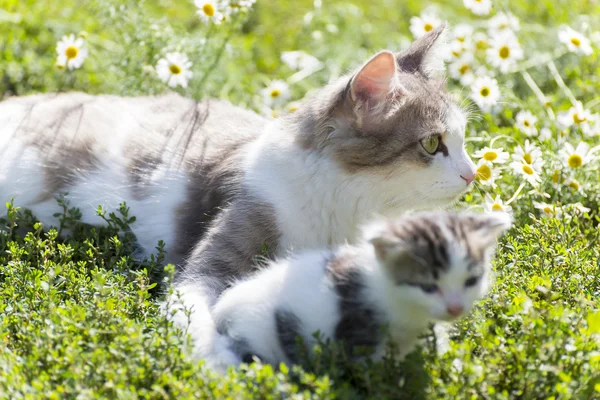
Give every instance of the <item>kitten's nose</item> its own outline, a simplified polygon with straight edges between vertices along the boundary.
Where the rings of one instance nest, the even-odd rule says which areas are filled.
[[[463,313],[464,309],[465,308],[461,305],[457,304],[452,304],[454,305],[448,305],[447,308],[447,312],[451,315],[455,317],[457,317]]]
[[[461,175],[461,178],[466,181],[467,185],[468,185],[474,180],[475,174],[473,173],[474,174],[469,174]]]

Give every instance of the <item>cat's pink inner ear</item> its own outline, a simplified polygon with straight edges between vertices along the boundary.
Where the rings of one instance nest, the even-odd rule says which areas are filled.
[[[363,99],[374,99],[383,98],[393,91],[396,86],[396,62],[394,54],[388,51],[383,51],[372,57],[355,76],[353,79],[351,87],[352,100]]]

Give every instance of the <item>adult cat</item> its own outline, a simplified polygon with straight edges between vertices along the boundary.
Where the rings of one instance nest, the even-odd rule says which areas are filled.
[[[0,104],[0,201],[14,197],[17,204],[29,208],[46,226],[57,222],[53,215],[60,211],[54,196],[68,191],[71,205],[81,209],[83,222],[101,224],[94,211],[100,203],[106,210],[114,210],[124,200],[138,220],[132,225],[143,253],[150,253],[160,238],[166,242],[170,262],[185,263],[175,277],[189,304],[204,303],[207,288],[218,295],[232,280],[248,274],[253,268],[253,258],[266,250],[270,256],[284,255],[288,250],[329,246],[356,241],[360,225],[373,214],[394,215],[404,210],[430,208],[446,205],[459,196],[474,178],[474,166],[464,149],[465,115],[450,99],[435,71],[440,65],[438,52],[443,26],[424,36],[398,55],[385,50],[372,57],[355,73],[330,84],[292,114],[269,123],[261,117],[219,101],[195,102],[173,94],[160,97],[125,98],[79,94],[44,95],[10,99]]]

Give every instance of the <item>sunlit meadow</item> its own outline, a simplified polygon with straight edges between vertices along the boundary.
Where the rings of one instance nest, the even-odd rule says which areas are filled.
[[[78,211],[65,204],[62,225],[55,230],[45,231],[28,212],[8,204],[8,217],[0,227],[0,397],[5,398],[394,398],[585,399],[600,398],[600,235],[598,231],[600,182],[600,6],[597,1],[504,1],[472,0],[432,3],[405,0],[355,1],[150,0],[36,1],[0,0],[0,93],[7,96],[75,90],[126,95],[160,94],[172,90],[193,98],[220,97],[274,119],[293,111],[305,95],[357,66],[381,48],[397,51],[442,23],[448,23],[448,43],[444,48],[449,90],[468,113],[467,148],[477,166],[476,184],[456,207],[513,214],[515,226],[501,242],[494,264],[496,275],[493,290],[468,318],[454,325],[432,327],[421,348],[401,364],[392,357],[379,364],[352,364],[330,343],[318,348],[317,357],[301,367],[250,365],[221,377],[186,357],[182,349],[185,337],[162,318],[157,305],[174,269],[163,272],[160,244],[155,258],[138,263],[130,257],[134,239],[126,228],[133,220],[124,206],[120,215],[98,213],[109,228],[95,229],[77,223]],[[57,234],[67,228],[73,233],[63,240]]]

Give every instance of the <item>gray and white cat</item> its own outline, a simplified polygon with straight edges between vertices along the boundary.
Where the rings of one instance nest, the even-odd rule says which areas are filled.
[[[443,27],[420,38],[398,55],[385,50],[372,57],[356,72],[337,80],[303,103],[295,113],[270,122],[253,113],[219,101],[210,100],[200,103],[172,94],[160,97],[128,98],[79,94],[44,95],[10,99],[0,103],[0,201],[7,201],[14,196],[16,204],[29,208],[46,226],[58,223],[53,215],[62,211],[53,197],[67,191],[72,206],[80,208],[84,223],[101,224],[95,212],[98,205],[111,212],[124,200],[137,220],[131,227],[144,254],[151,253],[158,240],[165,240],[169,261],[181,265],[175,282],[185,304],[203,314],[230,282],[248,275],[255,269],[254,257],[267,249],[270,257],[283,256],[292,250],[333,246],[358,240],[359,226],[374,214],[395,215],[409,209],[425,209],[448,205],[464,192],[473,179],[475,167],[464,150],[465,115],[446,93],[443,80],[435,73],[441,62],[439,45]]]
[[[219,369],[258,357],[264,362],[295,364],[301,361],[297,338],[301,337],[309,352],[317,342],[313,334],[318,331],[323,339],[342,341],[351,354],[359,347],[371,349],[376,360],[385,354],[388,338],[393,339],[401,358],[413,349],[419,337],[431,322],[453,320],[468,313],[476,301],[486,293],[490,282],[489,266],[498,236],[511,225],[510,217],[505,213],[475,214],[437,213],[409,214],[397,219],[379,221],[368,226],[362,240],[356,245],[345,245],[333,250],[304,251],[285,259],[270,262],[253,275],[237,283],[223,293],[213,309],[216,331],[192,331],[196,342],[206,341],[211,334],[220,337],[212,343],[218,348],[205,348],[198,356]]]

